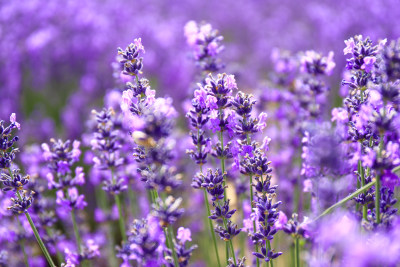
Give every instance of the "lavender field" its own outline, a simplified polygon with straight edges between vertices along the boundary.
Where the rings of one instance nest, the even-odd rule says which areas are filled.
[[[123,0],[0,1],[0,266],[127,267],[131,266],[258,267],[393,267],[400,266],[400,217],[398,213],[400,190],[400,36],[398,1],[256,0],[217,1]]]

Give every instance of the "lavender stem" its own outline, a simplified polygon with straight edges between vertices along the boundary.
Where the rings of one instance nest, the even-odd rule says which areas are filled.
[[[215,233],[213,228],[213,224],[211,219],[207,218],[208,222],[209,222],[209,226],[211,234],[213,239],[214,247],[216,255],[217,260],[218,262],[218,266],[221,267],[221,266],[218,249],[216,239]],[[211,216],[210,208],[208,200],[208,197],[206,189],[204,189],[204,199],[207,210],[207,213],[208,217]]]
[[[127,240],[127,238],[125,230],[125,224],[124,220],[123,213],[120,196],[119,194],[115,194],[114,197],[115,197],[115,201],[117,205],[119,214],[119,225],[122,238],[125,243]],[[115,183],[114,171],[115,170],[111,169],[111,174],[113,183]]]
[[[204,200],[207,211],[207,221],[208,219],[210,231],[213,239],[214,247],[218,264],[219,267],[221,267],[221,266],[218,249],[216,239],[213,225],[212,220],[208,218],[210,216],[211,216],[210,208],[208,200],[208,197],[206,189],[204,189]],[[197,129],[197,137],[199,140],[200,131],[201,130]],[[200,172],[202,175],[203,171],[202,164],[200,164]],[[197,147],[197,150],[200,151],[200,143]]]
[[[221,144],[221,148],[222,150],[224,149],[223,130],[221,129],[219,137],[219,140]],[[223,158],[220,159],[221,163],[221,170],[224,176],[225,174],[225,159]],[[228,265],[229,263],[229,245],[230,244],[226,243],[226,259]],[[225,201],[227,200],[226,187],[225,189],[226,182],[225,178],[223,182],[224,186],[224,199]],[[222,117],[222,112],[220,109],[220,117]]]
[[[254,206],[253,194],[253,178],[251,174],[250,175],[250,180],[249,178],[250,186],[250,202],[252,210],[253,210]],[[251,143],[250,137],[248,133],[246,135],[247,145],[250,145]],[[253,220],[253,233],[257,232],[256,231],[256,222],[257,221]],[[260,265],[260,261],[258,257],[257,256],[256,261],[257,267],[261,266]],[[258,243],[256,243],[255,246],[255,251],[258,252],[259,252]]]
[[[299,254],[300,252],[299,237],[295,237],[295,267],[300,267],[300,256]]]
[[[122,237],[122,238],[124,242],[127,241],[127,238],[125,230],[125,226],[123,214],[121,202],[120,197],[121,196],[117,194],[116,196],[115,194],[115,201],[117,205],[119,214],[119,224],[120,230]]]
[[[51,267],[56,267],[50,255],[41,238],[36,227],[35,226],[30,215],[28,211],[27,210],[24,212],[34,233],[36,239],[42,251],[45,256],[47,261]],[[16,192],[16,193],[19,199],[22,200],[22,198],[19,191]]]

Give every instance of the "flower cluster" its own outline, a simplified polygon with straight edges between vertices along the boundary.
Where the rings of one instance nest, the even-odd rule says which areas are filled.
[[[135,260],[143,264],[156,264],[160,256],[160,245],[163,240],[161,240],[161,230],[156,219],[155,221],[153,216],[146,219],[136,220],[131,224],[129,232],[128,243],[124,244],[124,246],[118,249],[118,257],[122,258],[124,265],[122,266],[130,266],[129,263],[130,260]]]
[[[87,204],[84,200],[84,195],[79,195],[76,186],[83,186],[85,183],[85,178],[83,168],[79,166],[75,168],[75,172],[73,175],[73,165],[78,161],[82,151],[79,148],[80,142],[75,140],[72,144],[68,139],[65,143],[64,141],[51,139],[51,146],[45,143],[42,144],[43,154],[43,158],[48,164],[49,171],[46,177],[48,181],[48,185],[49,189],[57,189],[57,204],[68,209],[83,209]]]
[[[35,191],[25,190],[30,178],[29,175],[24,176],[20,174],[20,169],[16,168],[12,170],[12,164],[14,164],[15,157],[15,153],[19,151],[14,145],[19,140],[18,136],[13,136],[13,129],[20,129],[20,124],[16,120],[16,116],[13,112],[10,117],[10,124],[5,128],[4,123],[3,119],[0,122],[1,147],[0,152],[1,172],[1,176],[0,180],[3,186],[2,189],[3,192],[11,191],[15,192],[15,197],[10,199],[13,204],[7,208],[15,214],[27,213],[28,208],[32,205]]]
[[[279,216],[279,213],[277,209],[282,203],[282,201],[274,202],[277,186],[271,186],[271,174],[272,170],[269,165],[271,163],[258,148],[253,151],[254,156],[245,158],[242,164],[243,168],[242,172],[252,176],[255,180],[255,183],[251,185],[255,188],[254,197],[254,208],[257,224],[254,231],[251,235],[253,243],[259,245],[261,248],[261,253],[257,251],[252,253],[258,258],[263,259],[267,262],[280,256],[283,252],[275,252],[271,247],[270,241],[271,241],[278,230],[275,226],[275,224]]]
[[[184,26],[184,31],[187,43],[193,51],[193,56],[196,61],[196,63],[201,70],[208,72],[217,72],[224,68],[224,64],[219,61],[221,61],[217,56],[224,50],[224,46],[221,43],[224,37],[219,34],[218,30],[213,29],[211,24],[204,23],[198,24],[194,21],[190,21]]]
[[[158,244],[164,243],[164,255],[162,262],[168,265],[174,264],[177,266],[180,255],[185,259],[190,257],[191,250],[187,251],[181,246],[175,246],[176,242],[173,233],[172,225],[182,216],[184,209],[180,208],[181,198],[176,199],[170,195],[165,196],[181,185],[180,176],[176,171],[176,167],[172,164],[175,158],[174,147],[176,144],[175,136],[171,135],[174,127],[174,121],[177,115],[170,98],[155,98],[155,90],[151,90],[149,81],[145,78],[138,78],[141,72],[129,73],[135,76],[135,81],[126,83],[127,90],[123,92],[122,97],[121,108],[124,118],[125,126],[130,130],[134,145],[133,149],[134,151],[133,156],[137,163],[137,173],[147,189],[149,196],[148,200],[151,204],[153,216],[158,220],[163,232],[164,240],[160,240],[156,245],[152,246],[155,250]],[[143,47],[138,45],[137,38],[134,45],[130,45],[124,52],[119,51],[120,54],[130,54],[133,46],[144,51]],[[179,261],[180,266],[185,266],[188,262],[185,260]],[[143,256],[135,258],[139,262],[148,258]],[[124,247],[129,246],[131,241],[129,237],[126,243],[125,241]],[[126,64],[124,59],[119,63]],[[130,258],[124,255],[123,258]],[[156,252],[151,250],[149,253]],[[142,58],[140,63],[142,67]],[[136,236],[134,240],[138,240]],[[143,223],[141,228],[144,228]]]
[[[122,142],[118,126],[118,121],[115,113],[112,108],[104,108],[101,112],[93,111],[96,121],[96,128],[93,137],[94,137],[91,141],[92,150],[98,152],[98,156],[93,158],[93,161],[96,168],[103,171],[107,170],[112,173],[103,182],[103,188],[104,190],[113,194],[119,194],[128,188],[123,178],[116,177],[118,168],[124,164],[125,160],[122,154]]]
[[[141,52],[145,53],[145,51],[140,38],[134,40],[134,43],[132,43],[124,50],[120,48],[118,48],[118,54],[120,57],[119,61],[123,70],[123,74],[127,75],[136,76],[139,74],[143,66],[143,58],[139,57],[140,53]]]
[[[123,266],[155,266],[182,267],[192,265],[243,267],[247,264],[258,267],[262,265],[325,266],[395,266],[399,261],[399,234],[398,195],[400,163],[400,110],[399,41],[373,43],[376,36],[368,39],[358,35],[345,41],[344,54],[348,57],[346,65],[333,59],[335,49],[325,54],[310,50],[294,53],[287,50],[272,49],[271,59],[275,73],[263,71],[263,81],[257,81],[257,62],[266,57],[252,51],[253,42],[245,49],[222,43],[223,37],[210,24],[191,21],[186,24],[184,31],[195,64],[199,67],[194,79],[196,87],[189,85],[190,72],[170,39],[175,32],[159,31],[154,38],[162,40],[163,53],[158,54],[146,48],[148,55],[144,66],[144,48],[139,37],[124,49],[119,48],[113,66],[114,86],[103,82],[107,78],[95,76],[94,64],[84,65],[89,73],[79,82],[88,95],[74,94],[67,109],[77,108],[56,127],[65,127],[78,121],[74,116],[92,107],[86,99],[98,94],[94,87],[108,86],[103,107],[92,111],[92,118],[86,123],[87,131],[79,138],[79,122],[75,132],[66,134],[72,140],[51,139],[49,144],[31,144],[37,135],[28,137],[18,134],[24,142],[21,160],[16,159],[18,138],[15,134],[20,125],[12,113],[9,124],[0,120],[0,266],[40,266],[44,265],[68,267],[96,265]],[[178,79],[193,95],[175,109],[172,99]],[[153,60],[168,70],[171,98],[151,87],[164,85]],[[344,98],[341,106],[330,110],[330,104],[340,100],[333,90],[341,83],[333,84],[339,63],[345,67],[339,95]],[[224,44],[229,60],[235,61],[245,55],[245,60],[226,66],[229,74],[221,72],[225,65],[221,59]],[[154,20],[144,20],[133,27],[139,31]],[[314,21],[322,9],[322,4],[311,9]],[[52,127],[44,127],[46,140],[53,135]],[[136,7],[145,13],[149,4],[139,2]],[[31,245],[36,239],[43,256]],[[186,115],[188,125],[182,123],[181,109]],[[170,22],[182,25],[183,16]],[[228,41],[233,40],[234,32],[227,31]],[[96,42],[93,53],[105,44]],[[244,14],[248,6],[238,2]],[[266,44],[257,43],[264,51],[269,48]],[[183,100],[188,94],[180,92],[179,100]],[[279,231],[288,235],[278,239]],[[126,11],[119,8],[122,20]],[[32,116],[30,107],[23,112]],[[19,54],[10,54],[7,58],[13,58]],[[241,36],[252,40],[246,33]]]
[[[397,105],[399,88],[396,82],[390,81],[392,73],[389,67],[396,59],[387,56],[389,49],[394,49],[395,45],[386,46],[386,39],[375,46],[369,38],[365,39],[360,35],[345,41],[346,47],[343,53],[353,55],[348,60],[347,67],[351,72],[351,79],[342,83],[351,87],[351,92],[344,102],[344,108],[337,108],[332,112],[333,118],[342,129],[343,140],[352,140],[348,146],[348,157],[352,158],[350,163],[356,170],[357,182],[362,186],[366,185],[374,176],[376,180],[375,190],[371,189],[357,196],[355,200],[362,205],[363,220],[367,224],[378,225],[385,220],[384,225],[389,225],[387,218],[391,218],[391,209],[384,210],[379,206],[384,197],[382,193],[386,195],[388,191],[380,186],[393,188],[399,182],[399,178],[392,171],[399,163],[398,150],[398,130],[397,124],[398,118]],[[375,199],[375,211],[369,204]]]

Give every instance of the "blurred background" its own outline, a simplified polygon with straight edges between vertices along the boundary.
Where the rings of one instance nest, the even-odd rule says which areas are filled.
[[[216,1],[202,0],[80,0],[50,1],[38,0],[20,1],[0,0],[0,119],[7,120],[14,111],[18,120],[23,126],[20,133],[20,148],[25,144],[47,142],[53,137],[68,139],[81,139],[88,127],[85,123],[88,119],[92,109],[101,109],[106,95],[116,90],[123,91],[124,85],[118,82],[119,72],[115,67],[117,48],[124,48],[136,38],[141,38],[146,51],[144,55],[144,76],[150,79],[151,87],[157,91],[157,96],[172,96],[177,111],[182,111],[192,93],[198,74],[184,35],[184,25],[191,20],[210,23],[224,38],[225,51],[219,55],[226,65],[225,72],[234,74],[240,90],[260,93],[269,83],[274,66],[271,55],[275,48],[296,52],[308,50],[314,50],[326,55],[333,50],[336,67],[328,81],[332,90],[328,102],[331,107],[340,105],[341,100],[338,96],[345,65],[344,40],[357,34],[371,37],[375,42],[379,39],[397,39],[400,35],[400,27],[396,27],[400,16],[399,0],[372,1],[368,0],[221,0]],[[189,195],[186,200],[188,218],[199,212],[196,208],[202,205],[202,199]],[[275,167],[285,163],[284,151],[279,146],[280,152],[271,157]],[[207,258],[209,250],[196,250],[193,262],[200,262]],[[201,233],[202,223],[200,218],[189,226],[196,233]],[[211,241],[207,238],[194,239],[201,248],[207,248]],[[187,123],[182,112],[178,125],[185,129]],[[176,144],[183,157],[186,143]],[[347,193],[344,189],[347,185],[334,185],[335,190]],[[292,189],[291,185],[285,185],[283,178],[279,190]],[[191,179],[190,174],[183,178],[188,189]],[[279,266],[290,266],[286,259],[282,259]],[[279,234],[277,238],[284,241],[285,236]],[[327,183],[327,188],[332,189],[331,183]],[[292,197],[292,190],[285,196]],[[323,107],[328,111],[330,107]]]
[[[327,1],[317,0],[302,1],[296,0],[235,0],[205,1],[191,0],[180,1],[160,0],[139,0],[133,1],[103,0],[55,1],[32,0],[23,2],[0,0],[0,115],[4,120],[12,112],[16,112],[18,117],[24,124],[21,140],[27,142],[48,140],[52,135],[71,139],[80,136],[84,129],[84,121],[92,108],[102,106],[104,94],[115,86],[112,67],[118,46],[125,48],[134,38],[141,37],[146,50],[144,65],[144,71],[151,81],[159,96],[173,96],[176,108],[180,110],[194,77],[194,65],[188,56],[188,50],[183,33],[183,26],[190,20],[210,22],[225,37],[223,59],[227,65],[226,72],[234,73],[240,89],[259,87],[268,77],[268,72],[271,68],[271,52],[274,47],[296,51],[313,49],[325,53],[334,50],[337,66],[334,71],[332,89],[338,90],[345,61],[343,54],[344,40],[356,34],[362,34],[373,39],[384,38],[392,39],[399,37],[400,27],[395,27],[400,16],[397,0],[380,1],[348,0]]]

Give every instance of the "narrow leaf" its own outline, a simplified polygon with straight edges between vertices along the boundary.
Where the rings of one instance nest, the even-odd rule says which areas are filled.
[[[325,210],[324,212],[314,219],[314,221],[315,221],[326,215],[331,212],[335,208],[344,204],[358,195],[366,191],[374,185],[375,185],[375,180],[362,187],[350,195],[341,200]]]
[[[398,166],[396,166],[396,167],[392,169],[392,173],[394,173],[400,171],[400,165]]]

